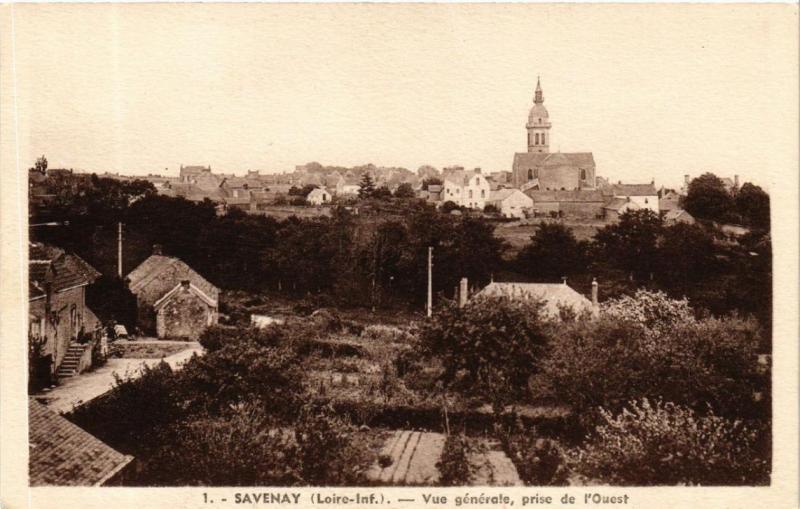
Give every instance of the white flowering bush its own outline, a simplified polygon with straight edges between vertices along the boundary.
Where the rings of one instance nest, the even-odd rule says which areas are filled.
[[[671,299],[664,293],[660,291],[651,291],[640,289],[632,296],[627,295],[610,300],[603,304],[601,312],[604,316],[610,319],[630,322],[641,327],[646,337],[651,340],[656,340],[678,327],[690,324],[695,321],[694,314],[687,299]]]
[[[769,483],[770,461],[769,443],[763,431],[751,428],[737,420],[729,420],[712,413],[701,415],[686,407],[659,401],[652,403],[645,397],[640,401],[632,401],[618,415],[601,408],[602,422],[586,445],[572,452],[570,460],[573,470],[591,481],[619,485],[750,485]]]

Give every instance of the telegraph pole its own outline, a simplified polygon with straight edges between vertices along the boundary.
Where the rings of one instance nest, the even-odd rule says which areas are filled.
[[[122,248],[122,223],[118,221],[118,275],[121,280],[123,276]]]
[[[433,247],[428,247],[428,268],[427,291],[427,317],[432,317],[432,269]]]

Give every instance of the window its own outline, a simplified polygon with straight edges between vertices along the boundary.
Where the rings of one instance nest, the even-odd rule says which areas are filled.
[[[473,197],[473,191],[471,190],[469,190],[469,198],[472,199]]]
[[[539,170],[538,168],[534,170],[534,178],[539,178]]]
[[[481,190],[481,198],[485,198],[485,190]]]
[[[531,133],[529,131],[528,136],[528,144],[529,146],[533,144],[532,140],[533,138]]]
[[[580,172],[580,176],[581,180],[586,180],[586,171],[585,169],[581,169]]]
[[[535,136],[535,144],[538,145],[539,143],[539,133],[536,133]]]
[[[541,144],[544,145],[545,143],[545,133],[541,133]]]
[[[532,180],[532,179],[536,177],[534,177],[534,173],[532,169],[529,169],[528,172],[528,180]]]

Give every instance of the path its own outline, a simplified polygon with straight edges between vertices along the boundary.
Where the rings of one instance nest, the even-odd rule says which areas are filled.
[[[154,366],[161,362],[161,358],[143,359],[110,358],[105,365],[94,370],[64,380],[62,384],[46,392],[42,392],[35,395],[36,399],[45,404],[51,409],[59,413],[66,413],[72,411],[75,407],[86,403],[99,396],[104,394],[113,388],[116,374],[123,378],[138,378],[142,373],[142,366]],[[201,356],[204,352],[200,343],[190,342],[188,348],[162,359],[174,369],[180,369],[184,363],[196,353]]]
[[[439,433],[396,430],[387,440],[380,452],[378,461],[370,467],[366,474],[368,480],[376,484],[389,485],[437,485],[440,479],[440,474],[436,466],[444,449],[446,436]],[[476,486],[523,486],[514,465],[501,448],[498,440],[482,439],[474,439],[476,448],[470,455],[469,460],[475,471],[474,478],[470,484]],[[383,456],[386,460],[391,459],[391,463],[381,466],[380,461]]]

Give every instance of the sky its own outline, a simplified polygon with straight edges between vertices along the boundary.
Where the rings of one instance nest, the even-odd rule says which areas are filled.
[[[20,161],[29,167],[43,153],[51,165],[85,171],[177,175],[179,165],[211,165],[213,171],[243,173],[249,169],[281,173],[307,162],[346,166],[370,163],[416,169],[419,165],[481,167],[485,172],[510,170],[514,152],[526,150],[525,124],[539,75],[551,121],[551,151],[593,151],[598,175],[625,182],[678,186],[685,175],[709,171],[772,187],[786,174],[798,172],[798,11],[795,5],[555,5],[352,4],[348,5],[84,4],[80,5],[14,5],[14,63]]]

